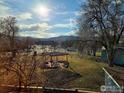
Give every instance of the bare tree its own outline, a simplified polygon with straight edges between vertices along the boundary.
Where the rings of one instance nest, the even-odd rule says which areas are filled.
[[[82,20],[78,23],[81,23],[86,22],[87,26],[88,24],[91,30],[98,34],[96,35],[99,37],[99,41],[106,49],[108,57],[108,60],[109,66],[113,66],[113,61],[116,50],[117,45],[118,46],[120,39],[123,34],[124,30],[124,22],[123,18],[124,16],[124,12],[122,8],[124,4],[124,1],[122,0],[88,0],[85,5],[82,5],[82,9],[81,10],[83,14],[82,13],[81,19],[86,18],[82,21],[84,22],[81,22]]]
[[[25,49],[29,50],[29,49],[33,43],[33,40],[29,38],[26,38],[25,41],[22,37],[22,40],[19,40],[17,35],[17,38],[16,36],[18,33],[18,27],[16,26],[16,22],[15,17],[10,17],[10,16],[6,18],[1,18],[0,21],[0,47],[4,48],[4,54],[0,55],[0,71],[1,71],[0,75],[4,72],[4,76],[8,78],[4,79],[7,84],[9,84],[11,81],[11,84],[16,85],[19,87],[18,90],[19,93],[21,91],[21,87],[22,85],[26,87],[25,88],[30,85],[37,85],[42,82],[38,75],[39,73],[39,71],[37,71],[39,65],[37,63],[37,55],[35,51],[34,54],[35,55],[30,55],[30,52],[26,52]],[[39,80],[41,82],[38,82],[38,78]],[[22,52],[19,51],[21,50]],[[1,42],[2,41],[4,42]]]
[[[99,46],[100,48],[100,43],[99,45],[98,40],[97,33],[91,29],[89,25],[85,24],[88,22],[84,21],[86,22],[82,21],[84,22],[80,21],[79,24],[79,30],[77,32],[78,37],[79,35],[80,40],[78,44],[78,49],[81,54],[84,54],[87,50],[87,53],[90,49],[92,51],[92,55],[95,56],[96,51]]]
[[[16,20],[15,17],[14,17],[8,16],[10,17],[2,18],[1,17],[0,24],[0,32],[4,38],[4,39],[7,38],[5,39],[9,41],[10,50],[12,54],[12,57],[16,56],[15,55],[15,48],[16,50],[15,45],[15,38],[17,31],[18,33],[18,28],[16,24]]]

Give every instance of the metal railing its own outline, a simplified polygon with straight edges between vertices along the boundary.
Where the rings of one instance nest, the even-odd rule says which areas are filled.
[[[109,73],[104,67],[103,69],[105,73],[105,86],[102,87],[102,91],[105,91],[105,93],[109,93],[107,92],[114,93],[123,93],[122,85],[121,87],[117,82]]]

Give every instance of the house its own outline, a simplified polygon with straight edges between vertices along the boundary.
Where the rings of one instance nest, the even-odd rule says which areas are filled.
[[[115,56],[113,62],[115,65],[124,66],[124,48],[122,47],[118,47],[116,50]],[[107,62],[107,55],[106,50],[102,50],[101,55],[101,60],[105,62]]]
[[[114,60],[114,64],[122,66],[124,66],[124,48],[120,47],[121,48],[118,48],[116,53],[115,56]]]

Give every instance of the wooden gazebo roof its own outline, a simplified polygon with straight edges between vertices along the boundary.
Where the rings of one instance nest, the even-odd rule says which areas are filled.
[[[42,53],[42,55],[55,56],[59,56],[70,55],[68,53],[58,52],[44,52],[46,53]]]

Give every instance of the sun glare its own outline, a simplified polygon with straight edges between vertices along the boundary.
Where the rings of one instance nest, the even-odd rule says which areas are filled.
[[[36,10],[37,14],[38,14],[43,17],[48,17],[49,15],[50,9],[47,8],[49,7],[44,6],[40,6],[36,8]]]

